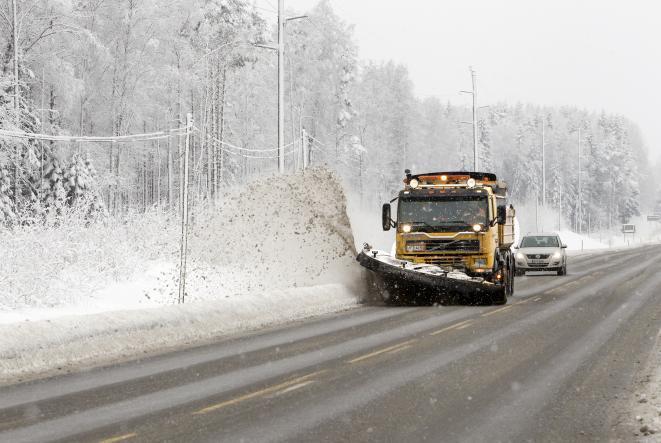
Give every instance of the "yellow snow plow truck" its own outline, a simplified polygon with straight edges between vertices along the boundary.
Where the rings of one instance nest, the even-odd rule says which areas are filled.
[[[469,303],[505,304],[514,287],[515,261],[510,249],[514,241],[514,208],[506,202],[506,183],[497,180],[496,174],[477,172],[438,172],[413,175],[406,169],[405,187],[391,202],[383,205],[382,222],[384,230],[396,229],[395,255],[374,249],[367,243],[357,259],[360,264],[369,270],[368,277],[372,286],[381,292],[387,302],[437,298],[444,303],[459,297]],[[396,221],[391,218],[391,203],[397,201]]]

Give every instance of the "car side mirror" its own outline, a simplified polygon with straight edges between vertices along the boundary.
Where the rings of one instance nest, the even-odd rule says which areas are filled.
[[[388,203],[384,203],[382,209],[382,227],[384,231],[389,231],[392,225],[391,210],[391,205]]]
[[[567,247],[567,245],[563,243],[561,246],[561,248],[566,249]]]
[[[497,224],[502,225],[506,224],[507,212],[507,207],[505,206],[498,206],[497,209]]]

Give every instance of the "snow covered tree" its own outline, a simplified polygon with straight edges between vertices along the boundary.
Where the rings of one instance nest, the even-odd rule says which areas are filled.
[[[64,184],[64,172],[61,166],[59,159],[53,156],[47,162],[44,169],[44,175],[42,181],[41,193],[44,206],[47,212],[54,215],[61,215],[62,211],[66,204],[67,193]]]
[[[482,171],[491,171],[496,172],[492,158],[491,150],[490,127],[486,120],[482,119],[478,121],[478,144],[479,166]]]
[[[16,217],[13,202],[10,196],[12,192],[11,187],[10,171],[4,166],[0,164],[0,226],[4,225],[6,226],[10,225],[14,222]]]

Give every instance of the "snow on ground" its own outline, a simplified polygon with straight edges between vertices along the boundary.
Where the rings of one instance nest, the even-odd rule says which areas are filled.
[[[95,314],[64,316],[47,320],[0,325],[0,384],[44,374],[64,373],[75,368],[113,362],[150,353],[162,351],[193,343],[200,343],[235,332],[252,330],[287,321],[348,309],[356,304],[355,293],[342,284],[328,284],[313,287],[255,292],[246,297],[231,297],[224,300],[202,301],[181,305],[163,306],[151,309],[104,312]]]
[[[636,386],[635,396],[631,419],[635,421],[635,436],[639,437],[641,441],[660,441],[661,427],[661,330],[656,338],[656,340],[651,357]]]
[[[19,374],[37,373],[68,364],[110,361],[116,358],[189,343],[233,332],[343,309],[357,304],[362,287],[359,268],[355,263],[355,249],[342,188],[335,174],[323,169],[310,169],[305,174],[268,177],[248,185],[231,190],[217,208],[193,212],[188,263],[186,305],[176,305],[178,293],[179,227],[177,218],[156,211],[128,217],[120,223],[112,222],[85,227],[72,222],[46,228],[27,227],[12,233],[0,233],[0,347],[0,379],[5,380]]]

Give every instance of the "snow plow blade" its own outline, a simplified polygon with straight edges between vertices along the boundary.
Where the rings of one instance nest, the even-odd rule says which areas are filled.
[[[368,276],[371,288],[378,291],[385,302],[432,302],[436,300],[443,304],[453,302],[458,299],[462,302],[467,303],[491,304],[499,299],[503,290],[501,286],[491,283],[480,277],[472,277],[460,271],[427,264],[419,264],[397,259],[386,252],[373,249],[365,249],[357,256],[357,260],[362,266],[371,271]]]

